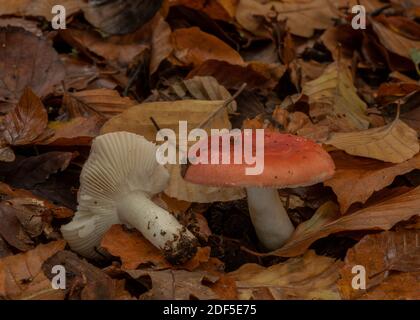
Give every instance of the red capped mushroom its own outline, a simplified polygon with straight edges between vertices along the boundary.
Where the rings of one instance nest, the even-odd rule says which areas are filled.
[[[252,167],[244,161],[240,164],[234,164],[234,143],[230,143],[230,150],[222,150],[223,136],[212,136],[208,139],[200,141],[200,151],[207,150],[209,159],[214,158],[215,154],[219,157],[219,164],[205,164],[201,163],[195,164],[190,164],[185,173],[184,180],[197,184],[215,186],[228,186],[245,187],[247,191],[247,196],[250,215],[258,237],[262,244],[269,250],[274,250],[282,246],[293,232],[294,228],[281,202],[276,189],[281,188],[289,188],[307,186],[322,182],[333,176],[335,168],[333,160],[323,148],[311,140],[292,135],[273,132],[264,133],[264,148],[263,159],[257,159],[263,161],[263,169],[260,175],[246,175],[246,169]],[[219,150],[212,148],[215,144],[210,142],[214,139],[219,139]],[[225,157],[230,157],[230,164],[222,164],[223,153]],[[252,147],[254,155],[256,146],[254,132]],[[242,133],[243,141],[246,134]],[[231,152],[227,156],[226,152]]]

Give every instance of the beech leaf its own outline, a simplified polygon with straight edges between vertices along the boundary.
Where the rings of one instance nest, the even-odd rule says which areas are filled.
[[[311,118],[316,122],[329,125],[333,131],[347,131],[368,129],[369,123],[366,113],[367,106],[365,102],[358,97],[356,89],[353,84],[353,80],[349,69],[339,63],[331,63],[325,70],[319,78],[308,82],[303,86],[303,93],[309,97],[310,110],[309,111]]]
[[[340,217],[338,206],[332,202],[328,202],[320,207],[311,219],[300,224],[285,245],[272,253],[276,255],[290,257],[299,255],[305,252],[308,247],[314,242],[319,239],[338,232],[362,230],[389,230],[397,223],[408,219],[419,214],[420,198],[420,186],[405,193],[384,200],[380,202],[347,215]]]
[[[38,300],[42,299],[53,300],[63,300],[65,293],[60,290],[56,290],[52,288],[50,279],[45,276],[42,270],[42,264],[50,257],[59,251],[64,249],[66,242],[60,239],[59,241],[51,242],[47,244],[41,244],[34,249],[25,253],[7,257],[0,259],[0,297],[4,299],[29,299]]]
[[[342,263],[332,258],[317,255],[312,250],[307,252],[304,256],[290,259],[283,263],[276,264],[267,268],[257,264],[245,264],[235,271],[228,274],[235,279],[238,290],[239,298],[248,300],[253,299],[271,299],[275,300],[294,299],[317,299],[336,300],[340,299],[338,288],[335,283],[339,278],[339,268]]]
[[[419,242],[420,234],[420,230],[403,230],[399,231],[389,231],[366,236],[346,253],[345,264],[340,271],[341,278],[338,282],[341,294],[345,299],[368,298],[380,297],[382,299],[406,299],[410,297],[417,298],[420,287],[418,281],[420,273],[420,247]],[[355,265],[362,265],[366,271],[366,290],[354,290],[351,285],[354,274],[352,270]],[[414,274],[409,273],[399,277],[401,281],[395,281],[394,275],[390,275],[389,271],[410,272]],[[411,279],[416,281],[400,282],[404,279]]]
[[[7,143],[17,146],[20,145],[27,145],[36,142],[45,131],[48,123],[48,115],[40,99],[28,88],[26,88],[18,104],[13,111],[10,112],[5,116],[4,123],[5,130],[3,132],[3,136]]]
[[[336,170],[334,176],[330,179],[324,182],[324,185],[331,187],[337,196],[340,204],[341,212],[345,213],[352,204],[358,202],[363,203],[376,191],[378,191],[391,184],[396,176],[405,174],[416,169],[420,169],[420,153],[411,159],[399,164],[391,164],[364,158],[358,158],[349,156],[342,152],[333,152],[332,156],[336,166]]]
[[[411,158],[419,152],[420,148],[417,136],[417,132],[402,121],[398,119],[385,126],[362,131],[341,133],[333,133],[329,139],[324,144],[332,145],[337,148],[343,150],[347,153],[353,155],[370,158],[393,163],[401,163]]]

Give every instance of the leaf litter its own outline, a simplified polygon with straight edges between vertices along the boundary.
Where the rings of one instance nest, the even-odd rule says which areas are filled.
[[[420,124],[418,56],[420,37],[417,8],[409,2],[365,0],[359,1],[295,0],[282,1],[244,0],[222,0],[200,1],[178,0],[145,2],[113,0],[102,3],[91,1],[67,0],[62,3],[67,8],[68,28],[57,32],[50,27],[52,1],[10,1],[0,5],[0,217],[0,299],[221,299],[419,299],[420,259],[419,244],[420,214],[419,141]],[[184,181],[181,165],[168,165],[169,183],[166,189],[150,201],[168,211],[198,238],[199,248],[191,260],[175,266],[138,231],[121,224],[112,225],[100,241],[101,260],[87,260],[75,253],[63,239],[60,227],[70,221],[76,210],[80,175],[94,138],[105,133],[126,131],[141,135],[156,143],[157,128],[178,129],[178,121],[188,121],[189,130],[200,127],[208,132],[212,129],[255,128],[307,137],[319,143],[331,156],[337,168],[333,177],[315,186],[280,190],[280,198],[296,229],[284,246],[269,253],[261,247],[252,224],[243,189],[200,186]],[[351,27],[351,5],[363,4],[370,15],[367,29],[356,30]],[[64,265],[70,275],[67,290],[53,290],[51,267],[58,264]],[[355,290],[352,285],[354,265],[364,265],[367,277],[365,290]]]

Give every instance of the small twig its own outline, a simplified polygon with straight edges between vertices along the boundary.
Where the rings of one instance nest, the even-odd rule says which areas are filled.
[[[380,8],[373,10],[369,15],[369,16],[374,17],[380,14],[387,9],[391,8],[393,6],[390,4],[388,4]]]
[[[352,71],[353,84],[355,84],[357,71],[358,64],[360,59],[359,55],[357,51],[354,51],[353,53],[351,69]]]
[[[63,92],[66,93],[68,92],[64,79],[63,81],[62,79],[61,83],[63,88]]]
[[[159,125],[157,123],[153,117],[148,118],[150,119],[154,126],[157,132],[159,132],[161,129]]]
[[[133,86],[134,82],[137,78],[143,66],[141,63],[139,63],[136,68],[132,76],[130,77],[126,87],[123,92],[123,96],[125,97],[128,96],[128,93],[131,87]]]
[[[198,128],[204,128],[219,112],[225,108],[237,98],[243,91],[247,85],[246,83],[243,83],[241,87],[238,90],[232,97],[228,99],[218,108],[209,115],[209,117],[202,122],[196,127]]]

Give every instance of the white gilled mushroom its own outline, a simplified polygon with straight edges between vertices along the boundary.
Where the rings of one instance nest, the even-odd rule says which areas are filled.
[[[99,256],[96,251],[105,232],[114,224],[123,223],[136,228],[155,246],[163,251],[166,258],[173,263],[181,263],[189,259],[195,254],[198,242],[194,235],[178,222],[174,216],[154,203],[150,198],[164,189],[168,183],[169,175],[164,167],[156,161],[156,146],[141,136],[126,132],[107,133],[94,139],[89,157],[83,168],[80,178],[80,187],[78,195],[78,209],[73,220],[69,224],[62,226],[61,231],[72,249],[85,257],[94,258]]]
[[[323,181],[329,178],[334,174],[335,166],[333,161],[329,155],[323,148],[312,141],[301,137],[273,132],[264,134],[264,171],[259,175],[245,175],[245,169],[250,166],[246,164],[234,164],[232,151],[230,155],[232,164],[222,164],[223,150],[213,150],[211,140],[215,138],[221,143],[223,136],[213,136],[209,139],[200,141],[203,145],[202,150],[207,150],[209,159],[214,151],[219,151],[220,164],[198,164],[190,165],[185,174],[184,179],[192,183],[215,186],[231,186],[246,187],[250,216],[260,242],[269,250],[275,250],[282,246],[294,231],[294,227],[289,218],[287,213],[282,204],[277,191],[278,188],[309,186]]]

